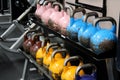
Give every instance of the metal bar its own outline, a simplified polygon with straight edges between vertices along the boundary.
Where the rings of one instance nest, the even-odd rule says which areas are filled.
[[[117,52],[116,63],[117,69],[120,73],[120,12],[119,14],[119,24],[118,31],[118,35],[117,48]]]
[[[24,36],[27,32],[28,31],[29,31],[31,27],[32,28],[36,25],[34,24],[35,23],[31,24],[30,28],[22,34],[21,36],[10,48],[2,44],[2,40],[1,39],[0,46],[1,48],[6,51],[13,53],[18,53],[17,48],[20,47],[21,43],[22,45],[22,41]]]
[[[28,12],[32,9],[33,5],[34,7],[35,5],[37,1],[38,0],[35,0],[33,4],[20,15],[17,19],[17,21],[20,21],[27,13],[28,15]]]
[[[100,12],[102,13],[103,11],[102,12],[103,8],[91,5],[90,5],[83,3],[79,3],[81,2],[74,3],[66,2],[66,3],[77,7],[81,7],[87,9]]]
[[[1,0],[1,14],[4,14],[3,2],[3,0]]]
[[[20,38],[8,38],[3,41],[5,42],[13,42],[18,40]]]
[[[114,62],[113,58],[109,58],[111,59],[106,59],[106,64],[108,77],[109,80],[114,80],[113,69],[113,62]]]
[[[0,36],[0,38],[4,39],[14,30],[16,26],[13,24]]]
[[[33,25],[32,23],[29,29],[28,27],[28,30],[23,33],[20,37],[10,48],[11,49],[15,49],[19,48],[23,41],[23,39],[26,33],[32,28],[36,26],[37,25],[33,23]]]
[[[11,19],[10,17],[10,22],[12,22],[12,4],[11,0],[9,0],[9,8],[11,16],[10,15]]]
[[[12,22],[17,22],[21,20],[22,18],[28,14],[28,13],[36,3],[36,0],[35,0],[33,4],[27,9],[15,20]],[[15,28],[16,27],[15,24],[12,24],[1,36],[2,39],[6,38]],[[18,25],[18,27],[19,27],[19,26]]]
[[[21,32],[24,32],[25,29],[23,25],[18,23],[17,19],[16,21],[15,19],[14,23],[16,26],[17,27],[18,27]]]
[[[106,2],[108,0],[103,0],[103,10],[102,8],[103,17],[105,17],[107,13],[107,9]]]
[[[28,60],[29,59],[25,59],[23,70],[22,76],[20,80],[25,80],[25,75],[27,70]]]

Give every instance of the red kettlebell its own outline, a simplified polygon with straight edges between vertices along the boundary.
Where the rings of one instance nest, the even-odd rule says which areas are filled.
[[[43,41],[39,40],[42,35],[43,37],[44,39],[44,37],[43,33],[36,33],[38,34],[34,34],[32,37],[33,40],[36,40],[34,38],[37,37],[38,38],[35,42],[35,44],[34,45],[30,47],[30,54],[35,58],[37,50],[42,46],[42,42]]]
[[[28,31],[24,37],[24,41],[22,45],[25,52],[28,53],[29,53],[30,49],[30,47],[34,44],[34,40],[32,40],[31,36],[36,33],[37,33],[37,30],[31,30],[29,31]]]

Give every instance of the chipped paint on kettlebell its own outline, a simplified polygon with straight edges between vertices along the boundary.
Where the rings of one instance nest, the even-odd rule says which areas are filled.
[[[80,37],[80,43],[84,46],[88,48],[90,47],[90,37],[92,36],[98,31],[97,28],[96,28],[91,24],[89,23],[88,27],[83,33]]]
[[[111,50],[115,47],[116,43],[117,40],[116,35],[111,32],[107,30],[102,30],[96,33],[96,34],[91,37],[90,42],[91,40],[90,46],[93,50],[94,51],[97,53],[95,54],[99,54],[103,52]]]

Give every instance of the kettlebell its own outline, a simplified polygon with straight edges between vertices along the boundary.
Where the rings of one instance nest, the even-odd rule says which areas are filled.
[[[86,26],[88,26],[86,30],[85,28],[85,30],[82,34],[81,32],[81,36],[78,38],[80,38],[79,41],[81,44],[87,48],[91,47],[90,46],[90,37],[94,35],[98,30],[95,26],[92,25],[94,24],[90,25],[92,24],[88,25]],[[95,16],[96,19],[98,16],[97,12],[93,12],[91,13],[87,13],[85,17],[93,16]],[[87,24],[89,24],[88,22]],[[87,15],[88,15],[89,16],[87,16]]]
[[[51,62],[51,56],[54,50],[59,49],[57,48],[61,48],[61,45],[58,43],[50,43],[50,45],[46,48],[46,52],[44,57],[43,58],[43,66],[48,69],[49,66]]]
[[[35,58],[36,53],[38,49],[42,46],[42,40],[41,42],[40,37],[43,36],[44,38],[44,34],[42,33],[36,33],[38,34],[34,34],[32,37],[33,41],[35,37],[39,37],[38,38],[35,42],[33,46],[30,47],[30,54]]]
[[[48,21],[50,17],[50,15],[54,12],[56,12],[63,8],[62,4],[58,2],[53,2],[52,7],[48,9],[42,14],[41,18],[42,22],[46,25],[48,25]]]
[[[77,67],[76,72],[76,76],[75,80],[96,80],[96,70],[97,70],[95,65],[90,63],[86,63],[88,64],[84,64],[82,65]],[[78,73],[82,70],[86,73],[84,75],[80,75],[80,73]]]
[[[48,38],[44,38],[46,39],[44,40],[42,46],[37,50],[36,55],[36,61],[39,65],[43,65],[43,59],[46,53],[46,49],[50,44],[50,40]]]
[[[65,12],[68,13],[69,17],[70,16],[68,24],[66,27],[65,31],[65,35],[67,35],[67,27],[69,27],[73,24],[74,20],[73,13],[74,10],[72,6],[65,6],[64,9]],[[60,30],[62,30],[61,27],[62,26],[58,26],[60,27]],[[67,17],[67,19],[68,19],[68,18]],[[67,21],[67,20],[66,19],[66,21]],[[59,22],[58,21],[58,23],[59,23]],[[62,32],[63,31],[61,31],[61,32]]]
[[[57,23],[55,22],[58,22],[59,18],[63,17],[63,10],[64,12],[63,8],[64,9],[62,4],[58,2],[54,2],[53,5],[53,7],[57,5],[58,5],[59,9],[59,10],[52,13],[51,14],[48,21],[48,25],[52,30],[52,26],[53,28],[56,24],[57,27]]]
[[[79,41],[77,40],[77,36],[78,30],[79,30],[82,23],[83,15],[81,18],[75,19],[74,17],[76,13],[81,12],[84,16],[86,12],[84,8],[82,8],[78,7],[78,8],[74,10],[71,20],[72,24],[71,22],[71,25],[68,25],[67,30],[67,36],[71,39],[75,41]]]
[[[88,12],[90,13],[86,13],[84,16],[83,21],[80,28],[78,32],[78,40],[80,43],[80,38],[85,30],[89,27],[92,26],[92,23],[88,22],[88,18],[92,17],[90,16],[98,17],[98,14],[95,12]]]
[[[52,76],[54,80],[60,80],[61,76],[60,78],[61,74],[62,70],[63,70],[65,58],[66,59],[70,57],[68,51],[67,50],[63,48],[64,49],[58,49],[53,52],[51,56],[52,61],[51,62],[49,68],[49,72],[51,76]]]
[[[91,48],[97,55],[104,52],[109,51],[115,48],[117,40],[116,33],[115,35],[116,31],[116,21],[111,17],[101,17],[94,20],[94,25],[97,26],[98,30],[90,39],[90,46]],[[107,21],[112,23],[112,24],[111,28],[108,29],[106,28],[110,26],[107,26],[103,28],[98,24],[101,22],[107,22]]]
[[[77,66],[82,65],[83,65],[83,59],[79,56],[72,56],[68,58],[67,58],[64,63],[64,68],[61,75],[61,80],[75,80],[75,72],[77,68]],[[80,72],[81,75],[84,75],[84,71],[82,69]],[[68,65],[69,62],[71,65]],[[73,60],[73,64],[72,62]],[[77,62],[79,63],[76,63]]]
[[[26,33],[24,37],[24,41],[22,45],[25,52],[28,53],[30,52],[30,47],[33,46],[34,42],[33,38],[32,40],[32,35],[36,33],[38,33],[38,31],[36,30],[31,30],[27,32]],[[35,37],[35,39],[36,39],[36,38]]]

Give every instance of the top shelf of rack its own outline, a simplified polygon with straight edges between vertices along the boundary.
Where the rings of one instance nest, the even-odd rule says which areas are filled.
[[[101,53],[98,55],[90,49],[88,48],[86,48],[79,43],[74,41],[70,39],[66,36],[63,35],[58,32],[55,31],[51,29],[47,26],[43,24],[40,20],[33,15],[31,16],[29,17],[31,17],[31,21],[36,24],[43,28],[43,29],[47,30],[51,33],[55,34],[56,36],[62,39],[67,43],[72,45],[73,46],[78,50],[80,50],[81,54],[82,52],[84,56],[88,56],[96,60],[102,60],[107,58],[111,58],[117,56],[115,55],[116,51],[115,53],[116,49],[115,51],[116,48],[110,51],[109,51],[102,53]]]

